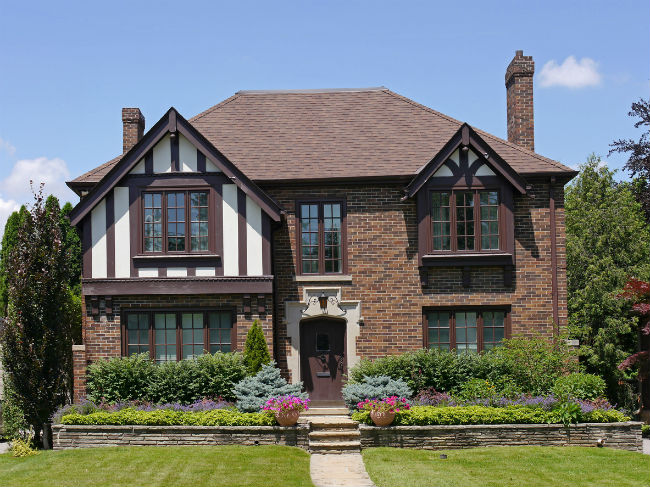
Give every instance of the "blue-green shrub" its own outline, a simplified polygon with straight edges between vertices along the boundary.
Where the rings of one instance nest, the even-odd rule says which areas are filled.
[[[606,383],[602,378],[596,375],[584,373],[573,373],[557,378],[552,389],[552,393],[559,398],[570,398],[592,400],[603,397],[606,389]]]
[[[367,399],[382,399],[388,397],[394,396],[410,398],[414,393],[402,379],[394,379],[385,375],[383,376],[365,376],[362,382],[346,384],[343,388],[342,394],[347,407],[350,409],[356,408],[358,403]]]
[[[261,369],[255,376],[247,377],[235,385],[234,392],[237,400],[236,405],[237,409],[244,412],[258,412],[264,404],[269,398],[284,395],[292,395],[305,399],[308,397],[306,393],[301,392],[303,386],[302,382],[294,384],[289,384],[281,377],[280,370],[276,368],[274,361],[267,364],[263,364]]]

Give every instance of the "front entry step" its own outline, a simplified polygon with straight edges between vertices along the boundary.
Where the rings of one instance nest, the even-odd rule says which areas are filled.
[[[348,414],[348,410],[344,408],[312,408],[313,415],[309,415],[304,419],[310,424],[309,443],[309,448],[312,453],[347,453],[360,451],[360,433],[357,422],[351,420]]]
[[[302,413],[303,416],[347,416],[348,413],[348,409],[344,407],[315,407],[307,410]]]

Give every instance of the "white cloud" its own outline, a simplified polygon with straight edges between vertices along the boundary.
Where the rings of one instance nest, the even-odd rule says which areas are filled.
[[[1,150],[12,156],[16,153],[16,149],[12,144],[5,140],[0,137],[0,150]]]
[[[543,87],[561,86],[571,88],[580,88],[600,85],[602,77],[598,70],[598,63],[591,58],[585,57],[577,61],[574,56],[569,56],[560,65],[554,60],[549,61],[543,66],[539,75],[540,85]]]
[[[11,172],[4,180],[0,181],[0,191],[4,194],[21,201],[31,202],[31,192],[30,181],[32,181],[33,189],[37,191],[40,183],[45,183],[44,192],[47,194],[53,194],[63,201],[72,197],[72,194],[65,184],[65,181],[70,175],[65,161],[59,158],[49,159],[45,157],[40,157],[33,159],[26,159],[18,160],[14,165]]]

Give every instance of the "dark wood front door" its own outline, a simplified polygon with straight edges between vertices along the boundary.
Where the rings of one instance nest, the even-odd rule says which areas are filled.
[[[301,323],[301,342],[300,347],[302,379],[306,390],[309,394],[312,401],[341,400],[342,376],[346,371],[347,362],[345,354],[345,344],[346,326],[344,321],[328,319],[313,319]]]

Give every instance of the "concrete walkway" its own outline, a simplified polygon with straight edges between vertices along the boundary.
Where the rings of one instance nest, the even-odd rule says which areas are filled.
[[[649,455],[650,455],[650,439],[644,438],[643,441],[643,453]]]
[[[310,462],[310,470],[312,481],[316,487],[375,487],[367,473],[360,453],[342,453],[340,454],[312,454]]]

